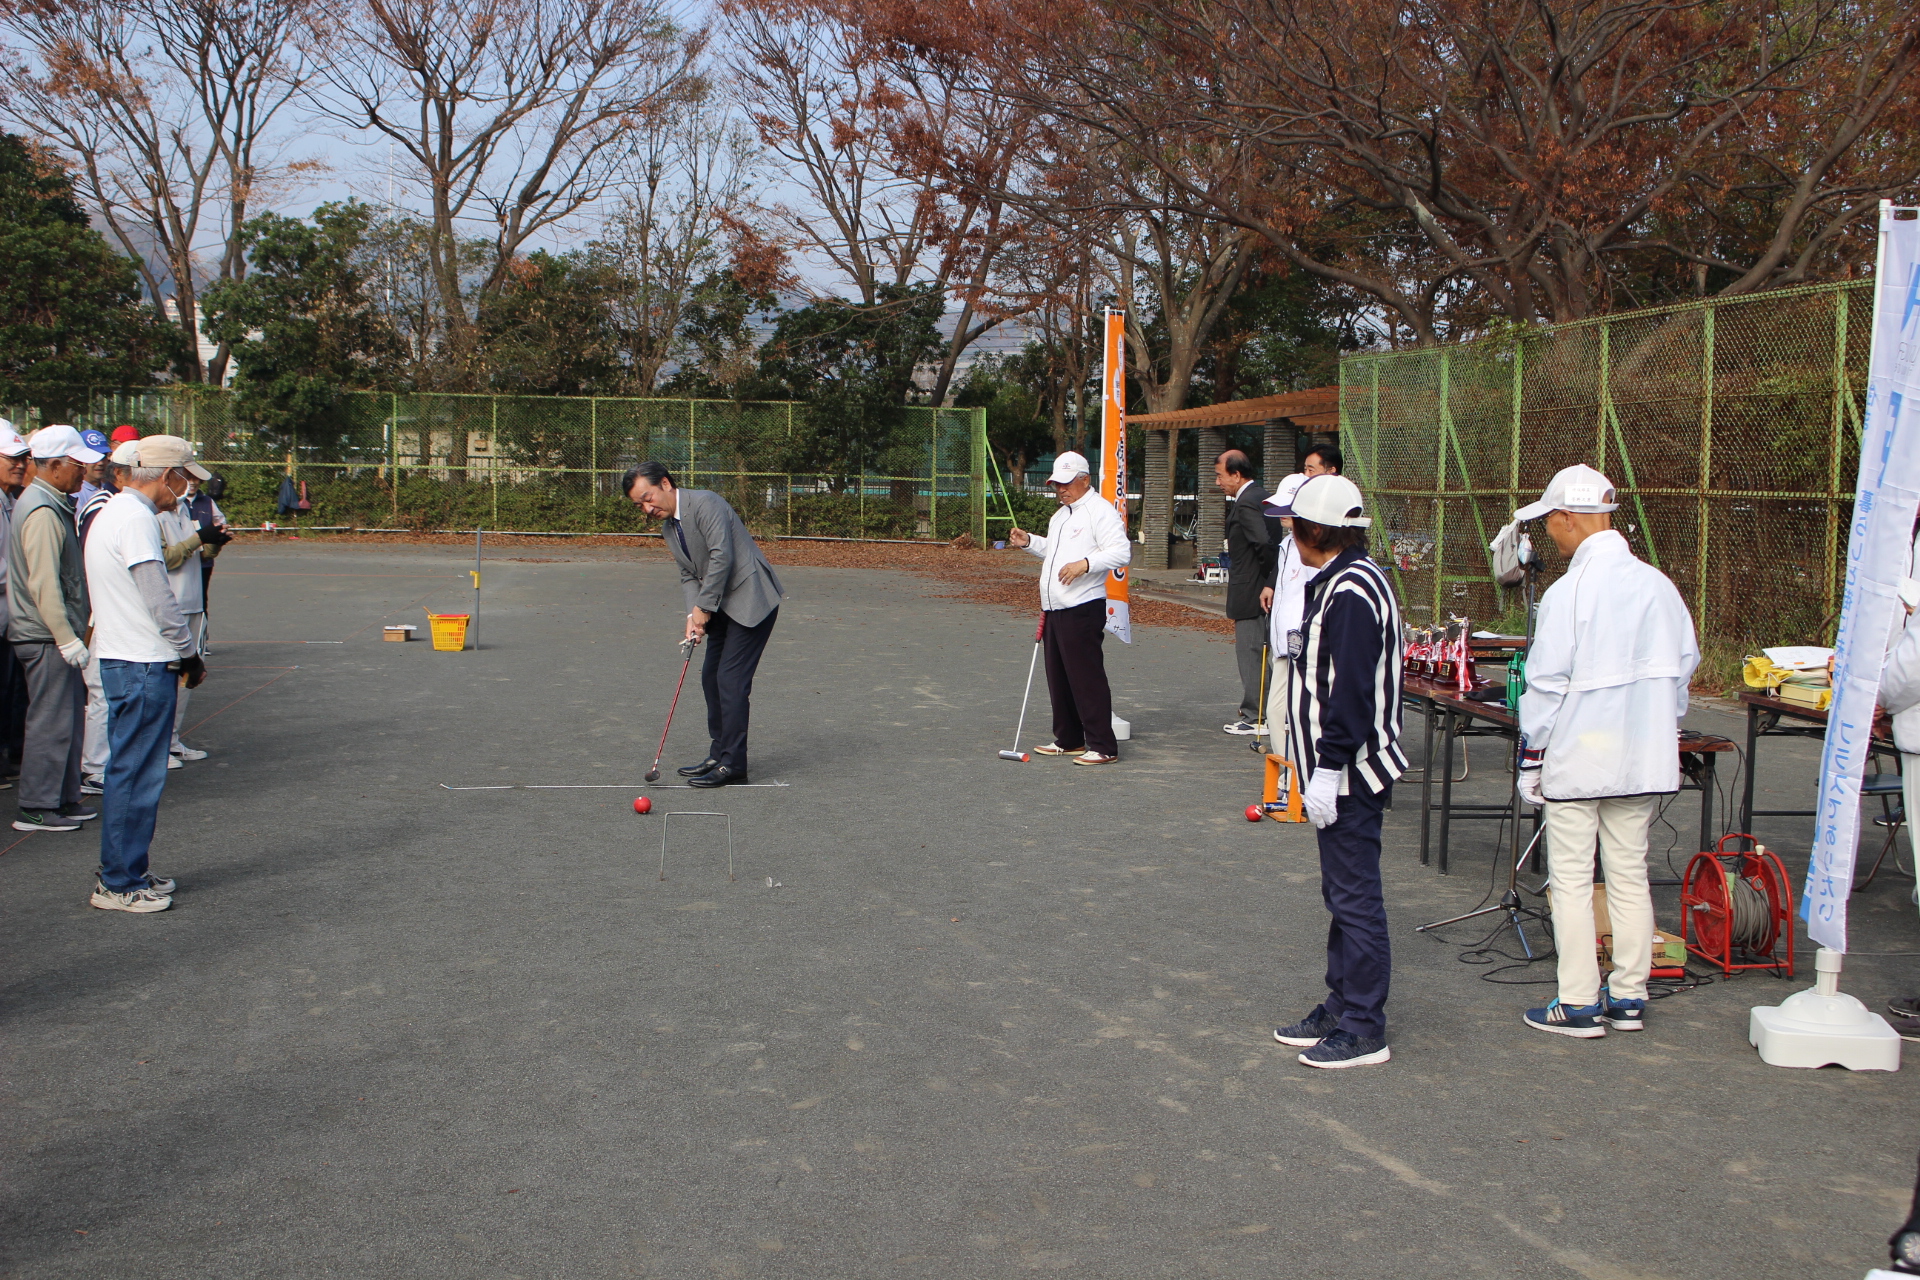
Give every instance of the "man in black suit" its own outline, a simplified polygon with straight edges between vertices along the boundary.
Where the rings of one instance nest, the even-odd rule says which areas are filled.
[[[1216,486],[1231,499],[1225,520],[1228,557],[1227,616],[1235,622],[1235,649],[1242,690],[1236,721],[1222,727],[1229,734],[1248,736],[1260,734],[1262,687],[1267,626],[1261,591],[1274,585],[1278,552],[1263,511],[1267,493],[1255,478],[1252,464],[1243,452],[1231,448],[1218,456],[1214,466]]]

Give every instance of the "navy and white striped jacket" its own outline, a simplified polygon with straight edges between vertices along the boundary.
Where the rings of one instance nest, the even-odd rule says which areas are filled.
[[[1308,582],[1298,653],[1291,655],[1289,755],[1303,767],[1302,787],[1313,769],[1342,769],[1341,794],[1348,794],[1356,776],[1370,792],[1384,791],[1409,765],[1400,747],[1402,655],[1400,611],[1384,572],[1357,547],[1344,550]]]

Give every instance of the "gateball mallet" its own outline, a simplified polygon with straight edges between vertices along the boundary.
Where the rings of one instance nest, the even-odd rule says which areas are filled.
[[[682,670],[676,688],[653,765],[643,779],[650,783],[656,781],[660,775],[659,762],[664,753],[664,746],[667,739],[678,700],[697,641],[691,637],[681,643],[685,657]]]
[[[1024,718],[1030,696],[1032,680],[1040,650],[1044,629],[1044,615],[1036,628],[1034,649],[1030,664],[1019,720],[1017,726],[1012,750],[1002,750],[998,754],[1001,759],[1019,762],[1028,762],[1030,758],[1028,753],[1019,750],[1019,743],[1024,727]]]

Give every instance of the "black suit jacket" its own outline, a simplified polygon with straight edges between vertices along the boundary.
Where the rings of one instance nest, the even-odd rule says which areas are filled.
[[[1264,512],[1264,503],[1268,495],[1258,481],[1250,481],[1230,503],[1227,511],[1226,530],[1229,565],[1226,610],[1228,617],[1235,620],[1258,618],[1264,613],[1259,598],[1262,589],[1274,585],[1277,568],[1277,546],[1272,537]]]

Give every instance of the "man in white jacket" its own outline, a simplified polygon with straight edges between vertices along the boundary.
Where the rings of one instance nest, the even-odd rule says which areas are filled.
[[[1048,481],[1060,503],[1044,537],[1013,527],[1008,542],[1043,559],[1040,585],[1047,678],[1053,713],[1054,740],[1034,750],[1043,755],[1075,754],[1077,765],[1108,764],[1118,760],[1110,691],[1101,650],[1105,630],[1107,574],[1130,562],[1131,548],[1124,522],[1115,507],[1092,489],[1088,462],[1079,452],[1059,454]]]
[[[1644,1026],[1654,924],[1647,869],[1649,827],[1661,797],[1679,790],[1678,725],[1687,708],[1690,677],[1700,660],[1693,625],[1680,593],[1665,575],[1633,555],[1624,537],[1611,528],[1615,489],[1602,472],[1579,464],[1556,473],[1541,500],[1516,512],[1517,521],[1540,519],[1561,553],[1571,558],[1566,572],[1542,596],[1518,711],[1523,744],[1518,789],[1529,804],[1543,805],[1558,966],[1558,998],[1524,1016],[1530,1027],[1587,1039]],[[1606,880],[1614,973],[1603,987],[1596,954],[1593,882],[1596,843]]]
[[[1292,665],[1288,653],[1288,634],[1300,628],[1304,614],[1306,586],[1315,573],[1304,564],[1292,533],[1293,499],[1309,477],[1303,473],[1294,473],[1283,478],[1265,505],[1267,513],[1278,518],[1285,532],[1278,544],[1275,584],[1262,592],[1262,605],[1269,613],[1269,647],[1273,659],[1265,716],[1274,750],[1284,753],[1287,738],[1288,678]]]
[[[1878,703],[1891,716],[1895,744],[1902,756],[1903,799],[1910,840],[1920,818],[1920,625],[1911,609],[1907,610],[1900,636],[1892,643],[1882,671]],[[1895,1028],[1908,1038],[1920,1037],[1920,994],[1889,1002]],[[1914,543],[1914,565],[1920,565],[1920,537]]]

